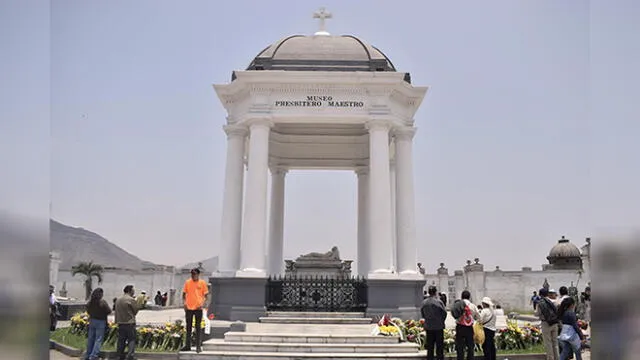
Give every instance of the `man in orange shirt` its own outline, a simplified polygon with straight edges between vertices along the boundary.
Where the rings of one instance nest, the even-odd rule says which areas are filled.
[[[186,317],[186,344],[180,351],[191,351],[191,339],[193,323],[195,317],[195,328],[196,352],[201,352],[201,333],[202,335],[201,325],[203,314],[203,309],[208,307],[209,296],[208,285],[204,280],[199,279],[200,271],[197,267],[191,270],[191,278],[185,282],[182,295]]]

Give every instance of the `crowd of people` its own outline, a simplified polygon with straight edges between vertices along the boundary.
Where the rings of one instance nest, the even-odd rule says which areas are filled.
[[[559,288],[559,294],[553,289],[543,288],[539,290],[535,304],[535,313],[541,321],[542,336],[546,354],[548,360],[565,360],[574,358],[578,360],[582,359],[582,350],[591,346],[584,332],[591,326],[590,304],[591,300],[591,290],[588,286],[577,301],[574,297],[569,296],[568,289],[564,286]],[[582,326],[577,322],[582,319]]]
[[[483,331],[482,349],[486,360],[495,360],[497,351],[494,340],[496,331],[496,321],[499,313],[495,308],[493,301],[488,297],[482,298],[480,307],[471,302],[471,293],[466,290],[461,293],[461,299],[456,300],[453,304],[451,312],[456,322],[455,345],[458,360],[463,360],[466,353],[468,359],[474,359],[475,343],[474,332]],[[444,360],[444,338],[445,322],[448,315],[446,307],[446,298],[439,294],[435,286],[430,286],[427,291],[421,309],[426,335],[427,360]]]
[[[118,328],[117,349],[117,355],[120,360],[129,360],[134,359],[136,346],[136,317],[139,311],[145,308],[148,300],[147,294],[143,290],[136,298],[134,285],[128,285],[124,287],[122,296],[114,299],[113,306],[110,306],[104,298],[104,290],[98,287],[92,292],[86,307],[89,318],[86,359],[91,360],[98,359],[105,334],[108,328],[108,316],[113,312],[115,316],[115,322]],[[192,339],[192,333],[195,333],[196,352],[201,352],[202,340],[202,332],[198,330],[203,317],[203,310],[208,308],[210,298],[207,283],[200,278],[200,270],[196,268],[191,270],[191,276],[184,284],[182,295],[185,313],[186,327],[186,339],[185,344],[181,351],[191,351]],[[59,317],[57,303],[52,285],[50,291],[50,303],[51,331],[55,330],[55,320]],[[167,293],[162,294],[159,290],[154,299],[155,305],[166,306]],[[196,327],[194,332],[193,326],[194,322]]]
[[[591,347],[583,331],[590,327],[590,312],[591,292],[588,286],[577,301],[569,295],[568,288],[564,286],[559,289],[559,295],[552,289],[543,288],[534,293],[531,301],[536,315],[541,321],[541,329],[547,360],[565,360],[572,359],[581,360],[581,349]],[[455,344],[457,360],[474,359],[475,344],[481,342],[485,360],[495,360],[497,355],[495,340],[497,317],[504,315],[504,311],[488,297],[483,297],[478,305],[472,303],[470,292],[466,290],[461,293],[461,298],[456,300],[451,307],[451,314],[456,321]],[[444,360],[444,338],[445,322],[448,315],[446,305],[446,296],[438,292],[436,286],[429,286],[422,304],[421,313],[425,326],[427,360]],[[478,340],[479,331],[482,335],[483,340]],[[582,320],[579,327],[578,319]]]

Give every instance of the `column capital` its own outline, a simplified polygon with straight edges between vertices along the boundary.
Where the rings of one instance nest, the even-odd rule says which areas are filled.
[[[389,131],[390,130],[392,125],[390,121],[381,119],[373,119],[368,121],[367,121],[365,125],[365,128],[371,132],[372,131],[381,130],[385,131]]]
[[[250,129],[256,127],[266,127],[270,128],[274,126],[272,119],[269,117],[258,117],[256,118],[251,118],[247,120],[244,122]]]
[[[270,168],[272,175],[285,175],[288,173],[288,169],[282,166],[276,165],[272,165]]]
[[[361,166],[363,167],[357,167],[355,170],[356,175],[361,176],[361,175],[365,175],[365,176],[369,174],[369,167]]]
[[[248,128],[246,126],[238,125],[226,125],[222,127],[229,138],[234,137],[241,137],[246,136],[248,132]]]
[[[393,134],[396,139],[403,140],[409,140],[413,139],[414,136],[417,131],[417,127],[412,127],[405,126],[401,127],[397,127],[393,128]]]

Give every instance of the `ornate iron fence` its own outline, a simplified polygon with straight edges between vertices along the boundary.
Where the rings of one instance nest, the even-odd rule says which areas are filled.
[[[334,278],[317,276],[313,277],[273,276],[268,279],[266,293],[266,307],[268,311],[274,311],[353,312],[364,312],[367,307],[367,286],[366,279],[359,277]]]

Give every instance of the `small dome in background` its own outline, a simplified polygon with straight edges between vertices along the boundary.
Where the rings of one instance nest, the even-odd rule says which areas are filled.
[[[581,257],[581,252],[579,248],[563,236],[562,237],[554,247],[550,251],[548,257],[555,258],[562,258]]]
[[[582,256],[580,249],[563,236],[558,242],[558,243],[552,247],[547,257],[549,264],[548,269],[565,270],[582,270]]]

